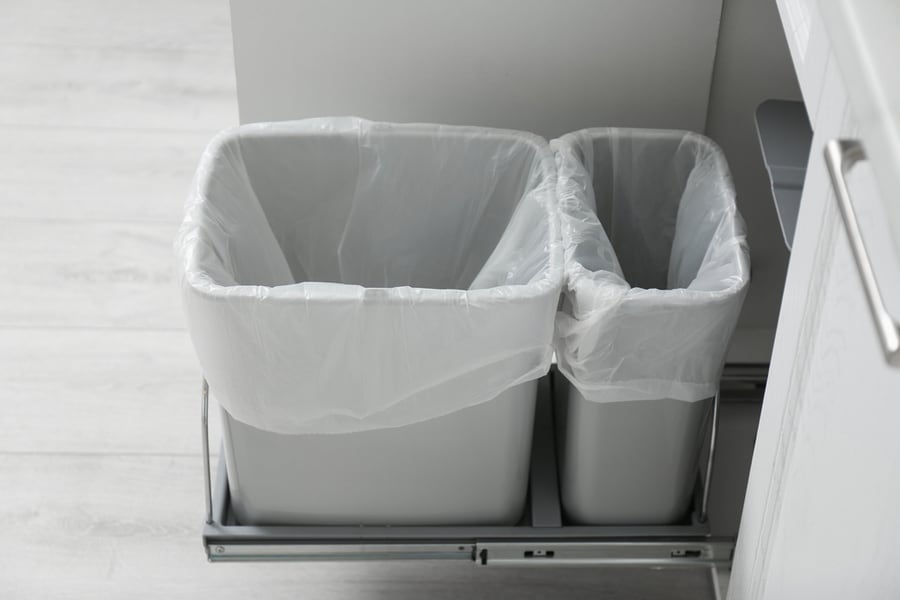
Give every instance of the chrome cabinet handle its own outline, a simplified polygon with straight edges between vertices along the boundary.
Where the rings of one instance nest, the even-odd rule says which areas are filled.
[[[860,141],[836,139],[828,142],[825,148],[825,160],[858,271],[887,362],[892,366],[900,367],[900,325],[891,317],[884,303],[869,256],[864,244],[845,178],[847,172],[858,162],[867,158]]]

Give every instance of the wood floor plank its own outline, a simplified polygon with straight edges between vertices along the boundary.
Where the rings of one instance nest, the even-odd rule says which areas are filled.
[[[56,46],[0,45],[0,124],[116,128],[217,130],[237,123],[233,60],[230,52],[206,53],[125,50],[111,47],[79,48]]]
[[[149,2],[141,0],[27,0],[4,0],[3,14],[0,18],[0,41],[4,43],[123,48],[128,49],[154,49],[208,52],[230,51],[231,41],[229,8],[227,0],[156,0]]]
[[[699,600],[712,597],[709,574],[704,570],[588,569],[482,569],[470,563],[360,563],[208,564],[202,551],[199,531],[202,520],[202,491],[199,462],[185,458],[153,457],[122,457],[20,456],[0,455],[0,529],[0,595],[12,599],[141,598],[194,599],[209,595],[221,600],[234,598],[407,599],[599,598],[614,599],[666,598]]]
[[[215,132],[123,130],[86,128],[0,127],[0,199],[0,218],[163,221],[174,225],[181,221],[184,201],[189,191],[194,171],[206,145]]]
[[[9,329],[0,331],[0,452],[83,453],[147,453],[200,455],[200,372],[186,331],[154,331]],[[214,404],[211,416],[211,448],[216,452],[221,437],[218,414]]]
[[[177,227],[168,225],[135,223],[80,223],[13,221],[0,221],[0,279],[4,284],[4,293],[0,294],[0,327],[104,327],[173,329],[184,327],[175,277],[173,242]]]

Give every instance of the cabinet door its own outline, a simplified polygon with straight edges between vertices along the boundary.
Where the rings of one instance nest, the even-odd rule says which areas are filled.
[[[815,126],[813,145],[789,271],[738,542],[728,599],[767,598],[900,598],[900,570],[893,564],[900,553],[900,370],[886,363],[824,163],[823,148],[828,139],[856,135],[843,86],[833,60],[829,60]],[[866,240],[876,256],[876,274],[890,305],[897,306],[900,270],[889,247],[888,233],[877,217],[879,200],[870,169],[855,167],[848,182],[866,234],[880,224],[882,236]]]

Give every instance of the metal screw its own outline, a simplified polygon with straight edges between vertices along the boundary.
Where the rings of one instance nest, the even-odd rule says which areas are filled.
[[[217,554],[221,554],[225,552],[225,548],[222,546],[218,546],[214,549]]]

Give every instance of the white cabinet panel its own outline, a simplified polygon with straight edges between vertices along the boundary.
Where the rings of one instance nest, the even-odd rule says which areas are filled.
[[[886,364],[822,158],[823,145],[833,137],[852,137],[857,131],[848,112],[846,93],[833,61],[828,59],[797,232],[789,272],[738,543],[729,598],[882,598],[900,595],[900,572],[892,564],[900,549],[900,445],[896,427],[900,420],[900,370]],[[864,234],[872,233],[879,203],[871,171],[859,167],[849,179],[854,204],[864,208]],[[887,294],[900,289],[900,268],[888,261],[876,261],[878,278]],[[874,236],[872,248],[886,247],[885,236]]]
[[[418,121],[524,129],[548,137],[590,126],[632,126],[704,129],[722,5],[721,0],[556,0],[552,2],[529,0],[384,0],[375,3],[348,0],[231,0],[240,117],[242,122],[353,114],[375,120]]]
[[[815,0],[776,0],[799,83],[805,100],[807,111],[811,122],[815,122],[819,101],[822,97],[821,90],[825,75],[829,52],[829,44]]]
[[[900,416],[900,370],[886,364],[874,329],[844,229],[836,210],[828,210],[821,233],[822,242],[832,249],[818,266],[825,271],[820,303],[808,340],[809,358],[798,393],[799,413],[783,480],[783,493],[776,511],[764,589],[766,598],[798,598],[815,591],[816,598],[885,598],[900,595],[900,572],[893,567],[893,559],[900,551],[900,443],[896,432]],[[860,189],[851,190],[858,197]]]

